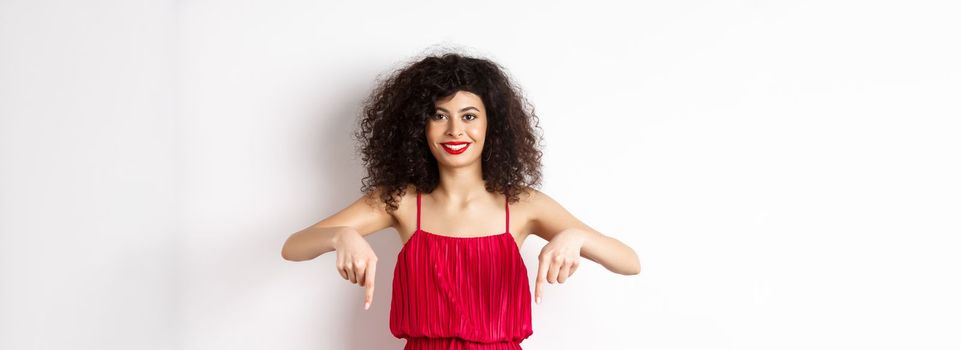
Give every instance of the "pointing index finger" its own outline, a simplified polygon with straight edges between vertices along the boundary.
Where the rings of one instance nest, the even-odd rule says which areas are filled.
[[[373,298],[374,292],[375,281],[376,263],[369,265],[365,275],[366,280],[365,291],[365,310],[369,309],[371,303]]]
[[[541,256],[539,260],[537,276],[535,286],[535,301],[538,305],[541,302],[543,285],[546,281],[546,278],[549,267],[550,259],[546,256]]]

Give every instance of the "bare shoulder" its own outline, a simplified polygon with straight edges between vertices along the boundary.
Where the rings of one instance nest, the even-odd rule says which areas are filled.
[[[530,216],[530,222],[533,234],[545,239],[549,240],[562,231],[569,228],[577,227],[590,230],[589,226],[585,224],[573,215],[560,203],[548,194],[533,188],[529,193],[529,198],[527,206],[527,211]]]
[[[532,207],[536,205],[535,200],[538,192],[536,189],[529,187],[523,187],[518,195],[518,201],[510,203],[512,219],[514,214],[518,214],[526,213],[532,209]]]
[[[518,201],[510,204],[511,222],[519,221],[523,222],[521,231],[524,237],[535,232],[535,222],[541,214],[542,201],[543,195],[539,190],[531,187],[523,187],[518,197]]]
[[[371,192],[366,194],[365,197],[369,206],[386,212],[390,212],[387,209],[387,203],[384,201],[383,196],[386,189],[380,186],[377,186],[371,190]],[[410,197],[416,197],[416,186],[408,184],[404,187],[402,192],[396,203],[399,210],[405,202],[410,202],[406,199]],[[391,194],[395,196],[395,193]]]
[[[532,214],[543,214],[543,211],[551,206],[559,205],[554,199],[545,193],[537,189],[529,187],[525,187],[522,191],[518,204],[519,206],[523,206],[526,210]],[[539,215],[531,215],[535,217]]]
[[[389,227],[396,227],[397,225],[395,213],[388,211],[387,205],[383,199],[384,189],[378,187],[362,195],[351,203],[337,212],[312,225],[314,227],[325,227],[346,226],[354,229],[363,236],[376,232]]]
[[[392,227],[401,234],[401,240],[405,242],[406,238],[404,233],[411,232],[416,224],[414,220],[416,216],[416,204],[417,190],[415,185],[411,184],[407,184],[397,199],[396,206],[396,210],[390,212],[393,218],[393,223]]]

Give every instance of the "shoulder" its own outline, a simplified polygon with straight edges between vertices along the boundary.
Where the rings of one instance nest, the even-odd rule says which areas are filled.
[[[386,220],[390,222],[390,226],[396,228],[401,222],[400,218],[408,215],[408,212],[413,212],[416,203],[416,187],[412,185],[406,185],[401,187],[401,191],[392,190],[388,187],[380,186],[375,186],[369,189],[355,205],[363,201],[367,213],[372,216],[379,217],[379,220]],[[388,190],[390,195],[396,206],[395,210],[390,210],[387,202],[388,198],[385,198]],[[410,204],[413,201],[415,204]]]
[[[370,200],[372,206],[378,206],[382,208],[386,208],[386,204],[383,196],[388,189],[382,186],[374,186],[369,192],[366,197]],[[400,208],[405,202],[409,202],[409,198],[416,198],[416,187],[412,184],[408,184],[401,187],[400,195],[398,197],[396,191],[392,191],[391,195],[396,196],[397,203]]]
[[[532,188],[528,193],[529,198],[526,202],[527,212],[531,223],[532,233],[546,240],[550,240],[553,236],[567,228],[576,227],[586,227],[586,225],[573,215],[556,200],[551,196],[544,192]]]
[[[417,190],[415,185],[411,184],[403,186],[401,192],[392,192],[391,195],[395,197],[397,209],[392,211],[387,210],[387,205],[382,197],[388,189],[383,187],[378,187],[373,190],[371,195],[376,201],[380,209],[390,214],[393,218],[394,226],[397,227],[403,221],[402,218],[408,217],[414,213],[416,209],[416,204]]]
[[[559,205],[551,196],[537,189],[529,187],[526,187],[522,189],[520,196],[519,203],[522,203],[534,212],[539,212],[545,209],[549,209],[549,207]]]
[[[518,202],[511,205],[524,211],[528,216],[530,220],[534,221],[543,220],[543,218],[549,218],[558,213],[558,209],[564,208],[552,197],[546,193],[537,189],[530,187],[524,187],[520,193]]]

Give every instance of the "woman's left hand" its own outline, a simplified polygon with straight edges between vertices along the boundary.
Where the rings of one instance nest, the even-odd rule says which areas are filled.
[[[553,237],[543,248],[539,256],[539,264],[536,283],[535,284],[535,302],[539,304],[541,302],[543,285],[545,281],[552,284],[556,282],[561,284],[574,273],[579,265],[580,261],[580,251],[586,239],[585,234],[577,229],[566,229]]]

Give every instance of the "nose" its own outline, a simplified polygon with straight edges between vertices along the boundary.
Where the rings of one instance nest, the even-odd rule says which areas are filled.
[[[460,137],[463,133],[462,125],[457,121],[456,120],[449,123],[448,122],[447,135],[454,137]]]

